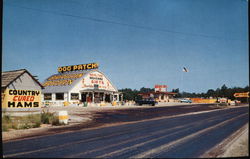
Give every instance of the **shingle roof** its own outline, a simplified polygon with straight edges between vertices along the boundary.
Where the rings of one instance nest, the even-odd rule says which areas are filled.
[[[31,76],[31,79],[32,77],[34,81],[35,80],[43,89],[43,87],[29,72],[25,69],[19,69],[21,70],[16,70],[4,72],[2,72],[1,80],[2,84],[1,82],[1,87],[4,88],[8,87],[9,85],[19,77],[26,72],[27,73]]]

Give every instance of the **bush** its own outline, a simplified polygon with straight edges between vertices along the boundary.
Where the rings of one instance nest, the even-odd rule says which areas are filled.
[[[8,131],[9,128],[12,128],[11,119],[12,118],[8,115],[3,115],[2,118],[2,131]]]
[[[62,125],[59,123],[59,119],[58,116],[53,116],[51,124],[54,125]]]
[[[56,113],[45,112],[43,111],[41,115],[41,122],[45,124],[60,125],[61,125],[59,122],[58,116],[56,115],[54,114]]]
[[[54,113],[46,112],[42,112],[41,117],[41,122],[44,124],[52,124],[52,121],[54,117]]]
[[[3,114],[5,115],[2,117],[2,120],[6,122],[10,122],[11,120],[11,119],[10,115]]]
[[[18,128],[18,124],[15,122],[13,121],[16,121],[12,119],[14,118],[9,115],[4,114],[2,117],[2,131],[8,131],[10,129],[17,129]]]

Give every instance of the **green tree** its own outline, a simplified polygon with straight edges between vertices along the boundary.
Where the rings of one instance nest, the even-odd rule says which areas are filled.
[[[209,89],[206,94],[206,97],[215,97],[216,95],[214,90],[213,89]]]
[[[139,92],[141,93],[145,93],[154,92],[154,89],[142,87]]]
[[[224,84],[221,88],[221,90],[220,94],[222,97],[226,97],[227,92],[227,88],[228,89],[226,85]]]
[[[181,97],[181,93],[179,92],[179,88],[175,89],[172,89],[173,94],[174,93],[178,93],[175,95],[175,98],[180,98]]]

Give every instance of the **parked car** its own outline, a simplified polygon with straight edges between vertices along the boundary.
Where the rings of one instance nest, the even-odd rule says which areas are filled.
[[[188,99],[180,99],[179,101],[182,103],[192,103],[192,100]]]
[[[155,106],[156,103],[157,105],[157,100],[156,102],[154,98],[143,98],[145,99],[137,100],[135,101],[136,105],[140,105],[140,106],[144,104],[146,104],[150,105]]]

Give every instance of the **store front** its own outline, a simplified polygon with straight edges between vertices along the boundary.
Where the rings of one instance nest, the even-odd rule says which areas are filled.
[[[98,90],[100,91],[94,90],[96,91],[92,90],[83,90],[85,91],[81,91],[81,102],[87,102],[92,103],[94,100],[94,103],[107,102],[109,103],[114,100],[112,98],[113,96],[113,94],[114,93],[103,90]]]
[[[43,103],[46,105],[56,105],[58,106],[67,104],[72,105],[78,105],[86,102],[91,105],[94,105],[102,103],[110,103],[115,101],[118,102],[122,101],[122,95],[106,76],[106,75],[98,70],[98,64],[94,63],[90,63],[92,64],[79,65],[59,67],[58,70],[59,73],[51,76],[45,80],[44,84],[43,84],[45,88],[42,93],[43,97]]]
[[[171,102],[175,100],[173,100],[174,96],[178,93],[171,92],[167,92],[167,85],[155,85],[154,89],[156,90],[153,92],[140,93],[137,95],[139,95],[144,99],[150,98],[154,98],[157,102]]]

